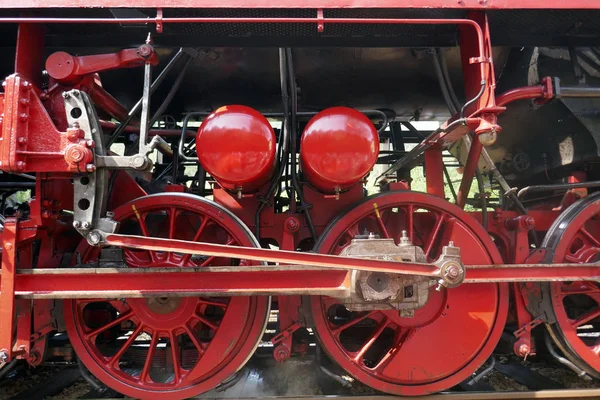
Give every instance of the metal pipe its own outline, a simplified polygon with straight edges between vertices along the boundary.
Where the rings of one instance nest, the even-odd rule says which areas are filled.
[[[440,61],[438,54],[438,49],[432,49],[431,53],[433,60],[434,67],[442,95],[450,112],[451,116],[457,114],[459,110],[454,104],[451,97],[442,69]]]
[[[485,196],[485,190],[484,186],[483,177],[477,167],[475,170],[475,176],[478,184],[478,188],[480,196],[480,204],[482,211],[482,225],[487,231],[488,223],[487,204],[487,200]]]
[[[90,373],[77,356],[77,359],[78,367],[82,377],[96,390],[101,393],[103,393],[107,388],[96,380]]]
[[[0,380],[6,376],[15,366],[19,359],[15,358],[9,362],[1,367],[0,368]]]
[[[486,84],[486,80],[482,79],[481,83],[481,87],[479,93],[473,98],[465,103],[462,107],[460,111],[460,119],[464,118],[464,113],[467,108],[471,105],[475,103],[483,94],[485,90]]]
[[[465,165],[463,175],[459,189],[457,193],[457,198],[456,203],[459,207],[464,208],[471,186],[475,172],[477,168],[483,145],[477,138],[472,139],[469,151]]]
[[[436,48],[435,50],[437,54],[439,61],[444,80],[446,84],[451,101],[455,108],[458,110],[461,104],[462,104],[459,100],[456,94],[450,78],[446,61],[446,57],[444,55],[444,49],[440,48]]]
[[[286,49],[288,76],[291,91],[290,126],[290,135],[291,141],[290,145],[291,153],[291,177],[293,190],[291,191],[292,197],[290,198],[291,202],[295,202],[294,195],[294,190],[297,195],[309,229],[315,243],[317,242],[318,236],[310,214],[310,209],[312,205],[306,203],[301,189],[298,182],[296,164],[296,143],[297,139],[296,124],[297,98],[297,89],[295,79],[295,73],[294,69],[291,49]]]
[[[178,137],[181,135],[181,131],[178,129],[150,129],[148,132],[148,136]],[[100,124],[103,130],[111,130],[113,131],[120,128],[121,124],[117,124],[111,121],[100,120]],[[124,132],[129,133],[139,134],[139,127],[128,126],[124,128]],[[189,139],[195,137],[195,132],[191,130],[188,130],[186,135]]]
[[[156,121],[158,121],[169,105],[177,92],[182,82],[186,72],[193,59],[194,58],[188,55],[188,58],[185,63],[182,69],[178,75],[169,92],[158,109],[150,120],[149,127],[152,127]]]
[[[587,373],[578,367],[566,358],[559,355],[554,348],[551,342],[549,334],[545,334],[545,343],[548,350],[553,357],[560,363],[566,366],[576,373],[578,377],[582,378],[589,381],[592,378],[587,375]]]
[[[557,97],[566,98],[600,98],[600,87],[576,86],[560,86],[560,93],[557,93]]]
[[[0,23],[49,24],[116,24],[125,25],[154,24],[163,26],[168,23],[198,23],[202,24],[211,23],[232,23],[236,24],[249,23],[264,23],[268,24],[285,23],[309,23],[322,27],[326,24],[395,24],[418,25],[466,25],[471,27],[475,30],[478,40],[478,56],[471,61],[483,64],[486,60],[484,47],[483,30],[478,23],[470,19],[440,19],[380,18],[321,18],[317,16],[305,18],[289,17],[282,18],[260,17],[252,18],[230,17],[163,17],[158,15],[154,18],[69,18],[35,17],[12,17],[0,18]]]
[[[281,136],[282,140],[280,144],[282,148],[280,163],[277,175],[273,177],[264,198],[262,198],[255,214],[255,229],[256,237],[260,238],[260,214],[269,201],[281,179],[287,166],[289,157],[289,121],[288,116],[289,102],[289,98],[287,78],[287,70],[286,53],[284,48],[279,48],[279,62],[280,84],[281,93],[284,112],[284,118],[281,128],[282,132]]]
[[[151,78],[151,67],[152,67],[150,62],[146,62],[144,65],[144,82],[142,100],[142,106],[140,123],[139,144],[139,154],[145,154],[148,143],[147,139],[148,135],[149,126],[149,116],[150,100],[151,92],[150,94]]]
[[[142,98],[135,104],[129,112],[127,117],[117,128],[107,142],[106,148],[108,149],[112,145],[125,129],[128,125],[133,119],[142,106]],[[173,67],[176,63],[185,53],[183,48],[180,48],[179,50],[173,57],[153,82],[150,89],[150,92],[152,95],[164,80],[168,73]]]
[[[496,106],[502,107],[512,102],[519,100],[545,98],[546,88],[544,85],[536,85],[534,86],[529,86],[512,89],[505,92],[497,96],[496,97]]]
[[[536,185],[528,186],[518,191],[517,198],[521,199],[528,193],[540,192],[560,190],[566,190],[582,188],[600,187],[600,181],[591,181],[587,182],[569,183],[562,184],[558,184]]]

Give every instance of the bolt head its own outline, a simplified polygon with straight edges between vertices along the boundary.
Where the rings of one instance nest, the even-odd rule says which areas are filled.
[[[460,274],[459,268],[455,265],[450,265],[446,270],[446,276],[451,279],[457,279]]]
[[[19,170],[24,170],[26,166],[26,163],[22,161],[18,161],[16,166],[17,166],[18,171]]]
[[[5,246],[5,249],[10,251],[11,249],[12,251],[13,245],[11,243],[7,243]]]
[[[96,166],[93,164],[87,164],[86,167],[86,171],[89,172],[95,172],[96,170]]]
[[[102,238],[100,234],[97,232],[90,232],[87,237],[88,241],[91,245],[95,245],[99,244]]]
[[[22,122],[26,122],[28,120],[29,116],[27,113],[21,113],[19,117]]]
[[[530,346],[525,343],[523,343],[519,345],[517,349],[517,352],[519,356],[524,357],[528,355],[531,351]]]
[[[143,156],[136,156],[132,158],[130,162],[131,166],[136,169],[143,169],[146,165],[146,158]]]
[[[74,228],[79,229],[81,226],[81,221],[79,221],[75,220],[74,222],[73,220],[73,226]]]
[[[82,223],[82,228],[85,229],[89,229],[91,227],[91,223],[87,221],[86,221]]]

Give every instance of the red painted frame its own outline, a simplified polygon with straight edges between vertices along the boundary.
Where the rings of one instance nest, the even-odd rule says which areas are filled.
[[[323,18],[322,8],[353,7],[398,7],[387,0],[375,3],[359,0],[351,4],[343,4],[337,0],[325,6],[311,1],[299,4],[281,0],[281,3],[268,3],[268,7],[315,8],[315,18],[163,18],[159,9],[155,18],[102,19],[86,18],[0,18],[0,23],[19,23],[19,30],[15,74],[9,79],[4,99],[5,120],[2,129],[4,145],[0,147],[0,161],[4,170],[64,173],[51,178],[39,173],[37,199],[32,202],[31,219],[21,225],[8,219],[3,239],[2,274],[0,300],[0,349],[12,356],[15,296],[90,296],[91,292],[106,296],[117,290],[156,295],[171,291],[194,293],[205,291],[233,291],[250,287],[258,293],[268,294],[271,288],[294,290],[346,290],[348,272],[343,270],[315,271],[249,271],[230,273],[231,279],[223,279],[223,273],[205,273],[200,281],[196,272],[166,272],[157,280],[159,272],[100,273],[90,280],[90,274],[75,274],[66,269],[39,274],[15,271],[15,249],[33,236],[44,237],[44,232],[55,230],[60,233],[58,224],[52,217],[60,206],[53,203],[60,197],[65,209],[69,203],[54,186],[82,167],[66,158],[68,146],[92,146],[80,142],[78,132],[63,132],[64,116],[48,115],[42,102],[52,101],[53,97],[40,91],[38,82],[33,80],[42,59],[43,24],[56,23],[83,24],[155,24],[159,32],[166,23],[300,23],[313,24],[318,32],[327,31],[328,24],[447,24],[459,26],[466,96],[473,99],[481,89],[482,94],[465,113],[466,126],[446,132],[429,141],[432,146],[426,153],[427,184],[428,192],[444,198],[440,147],[446,143],[458,140],[470,130],[480,133],[495,127],[497,115],[512,101],[523,99],[550,99],[552,88],[548,80],[537,86],[515,89],[496,97],[488,20],[483,12],[472,12],[464,19]],[[403,4],[404,9],[429,7],[465,9],[532,8],[566,7],[564,1],[455,0],[413,0]],[[276,214],[271,210],[265,213],[263,237],[274,238],[284,249],[293,250],[308,234],[305,226],[289,229],[290,218],[302,221],[304,216]],[[523,262],[523,252],[515,248],[527,240],[526,230],[510,228],[514,213],[495,217],[489,232],[496,232],[505,244],[512,262]],[[564,268],[554,268],[475,270],[470,271],[470,278],[487,279],[494,277],[504,279],[531,274],[539,277],[564,276],[573,272]],[[467,161],[459,195],[458,205],[464,205],[482,147],[476,138]],[[322,205],[327,211],[317,210],[320,231],[334,218],[342,201],[337,202],[307,190],[310,203]],[[215,199],[237,211],[247,223],[258,203],[257,199],[243,199],[243,207],[234,207],[237,201],[226,192],[215,190]],[[92,86],[91,97],[120,120],[127,111],[107,93]],[[335,261],[322,255],[281,251],[279,262],[325,263]],[[50,1],[26,0],[18,8],[77,7],[83,5],[79,1],[55,0]],[[295,329],[300,317],[292,310],[300,304],[293,300],[283,305],[286,314],[283,329]],[[29,343],[28,333],[33,328],[22,321],[31,319],[25,311],[17,320],[17,343]],[[125,239],[112,235],[123,246],[147,246],[162,245],[158,241]],[[227,7],[262,7],[260,3],[243,0],[233,0]],[[568,8],[600,8],[595,0],[579,0],[577,7],[570,4]],[[364,259],[360,266],[386,266],[398,273],[398,266]],[[120,68],[118,57],[107,55],[102,60],[114,60],[103,65],[103,69]],[[349,206],[362,196],[361,190],[342,195]],[[126,6],[148,8],[163,7],[152,2],[139,0]],[[50,141],[39,146],[35,141],[43,125]],[[85,7],[122,7],[111,0],[98,4],[86,2]],[[549,211],[540,214],[541,226],[549,225],[555,214]],[[189,7],[190,0],[172,0],[169,7]],[[261,249],[250,249],[258,257],[274,257]],[[72,87],[71,78],[63,88],[58,81],[57,94]],[[215,3],[194,2],[194,7],[214,7]],[[412,269],[420,269],[425,275],[432,269],[412,264]],[[10,8],[15,4],[0,0],[0,8]],[[580,269],[581,274],[591,274],[595,271],[589,267]],[[21,228],[29,229],[27,237],[20,238]],[[30,109],[37,110],[33,122],[29,119]],[[290,341],[286,339],[284,344],[289,349]],[[223,251],[236,251],[226,247]]]

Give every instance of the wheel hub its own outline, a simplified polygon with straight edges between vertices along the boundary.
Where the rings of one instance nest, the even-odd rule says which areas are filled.
[[[199,298],[190,298],[164,297],[166,298],[130,299],[127,300],[128,305],[131,307],[132,311],[143,325],[156,330],[166,329],[170,326],[186,325],[192,319],[199,304]]]

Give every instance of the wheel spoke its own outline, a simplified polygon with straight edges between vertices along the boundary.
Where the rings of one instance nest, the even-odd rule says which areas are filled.
[[[205,352],[204,348],[203,348],[198,340],[196,335],[190,327],[186,324],[184,327],[187,333],[194,345],[197,349],[199,353],[199,357]]]
[[[374,333],[368,338],[366,342],[363,346],[356,354],[353,359],[354,362],[358,363],[362,362],[366,353],[380,336],[384,329],[388,326],[389,322],[387,318],[384,318],[377,327]]]
[[[135,340],[141,332],[143,328],[143,325],[139,325],[132,333],[130,336],[115,355],[111,357],[109,365],[114,368],[118,366],[118,363],[120,359],[129,347],[133,344]]]
[[[173,330],[169,332],[172,356],[173,363],[174,379],[173,384],[176,385],[180,382],[181,376],[181,364],[180,359],[178,339]]]
[[[214,331],[217,331],[218,328],[219,327],[207,319],[202,315],[200,313],[196,313],[196,317],[200,320],[200,322],[207,326]]]
[[[143,383],[147,381],[149,377],[149,373],[151,368],[156,348],[158,344],[159,337],[157,332],[153,332],[148,350],[142,371],[140,375],[139,380]]]
[[[410,241],[414,243],[414,229],[413,224],[414,210],[414,206],[411,204],[405,207],[406,211],[406,230],[407,230]]]
[[[408,340],[413,337],[417,329],[415,328],[407,328],[409,329],[401,330],[397,331],[395,341],[394,339],[394,344],[386,354],[380,361],[373,369],[378,370],[385,367],[400,351],[401,349]]]
[[[121,315],[109,323],[106,324],[90,332],[85,334],[86,339],[89,339],[96,336],[101,333],[127,320],[130,316],[131,312],[127,312],[127,313]]]
[[[572,322],[572,326],[575,328],[579,327],[587,323],[600,316],[600,307],[597,308],[586,313],[581,316],[577,319]]]
[[[216,257],[217,256],[211,256],[208,258],[199,265],[199,267],[204,267],[210,265],[210,263],[212,263]],[[224,244],[226,245],[230,245],[234,244],[235,240],[232,238],[231,238]]]
[[[174,239],[175,233],[175,225],[176,221],[177,211],[174,207],[171,207],[169,213],[170,217],[169,218],[169,239]]]
[[[143,214],[140,214],[136,208],[135,205],[131,205],[134,211],[141,230],[143,236],[150,237],[149,231],[146,224],[145,219],[147,213]],[[156,262],[155,252],[151,251],[147,251],[150,257],[153,262]]]
[[[582,261],[578,258],[569,254],[566,254],[564,258],[565,258],[565,261],[567,261],[571,263],[581,263]]]
[[[334,329],[332,329],[332,333],[337,336],[338,335],[343,331],[348,328],[372,316],[378,312],[379,311],[370,311],[356,318],[355,318],[348,322]]]
[[[381,214],[377,205],[377,203],[373,203],[374,212],[380,229],[381,233],[384,238],[388,238],[390,237],[388,233],[384,223],[382,219]]]
[[[205,216],[202,221],[200,226],[196,232],[192,240],[192,242],[197,242],[199,239],[205,228],[210,220],[209,218]],[[185,254],[182,259],[182,265],[185,265],[190,260],[192,255],[190,254]]]
[[[596,247],[600,248],[600,241],[597,240],[590,232],[586,230],[584,226],[582,226],[579,231],[580,231],[583,236],[593,245]]]
[[[446,214],[440,214],[437,219],[435,226],[431,234],[426,247],[425,254],[426,259],[428,259],[434,244],[441,229],[442,225],[446,218]]]
[[[586,281],[575,282],[577,283],[568,284],[562,283],[560,286],[560,291],[564,296],[580,294],[584,294],[592,296],[592,295],[596,295],[600,294],[600,288],[594,285],[594,283]]]
[[[228,304],[210,300],[205,300],[207,299],[200,298],[199,301],[199,303],[209,306],[212,306],[222,308],[227,308]]]

